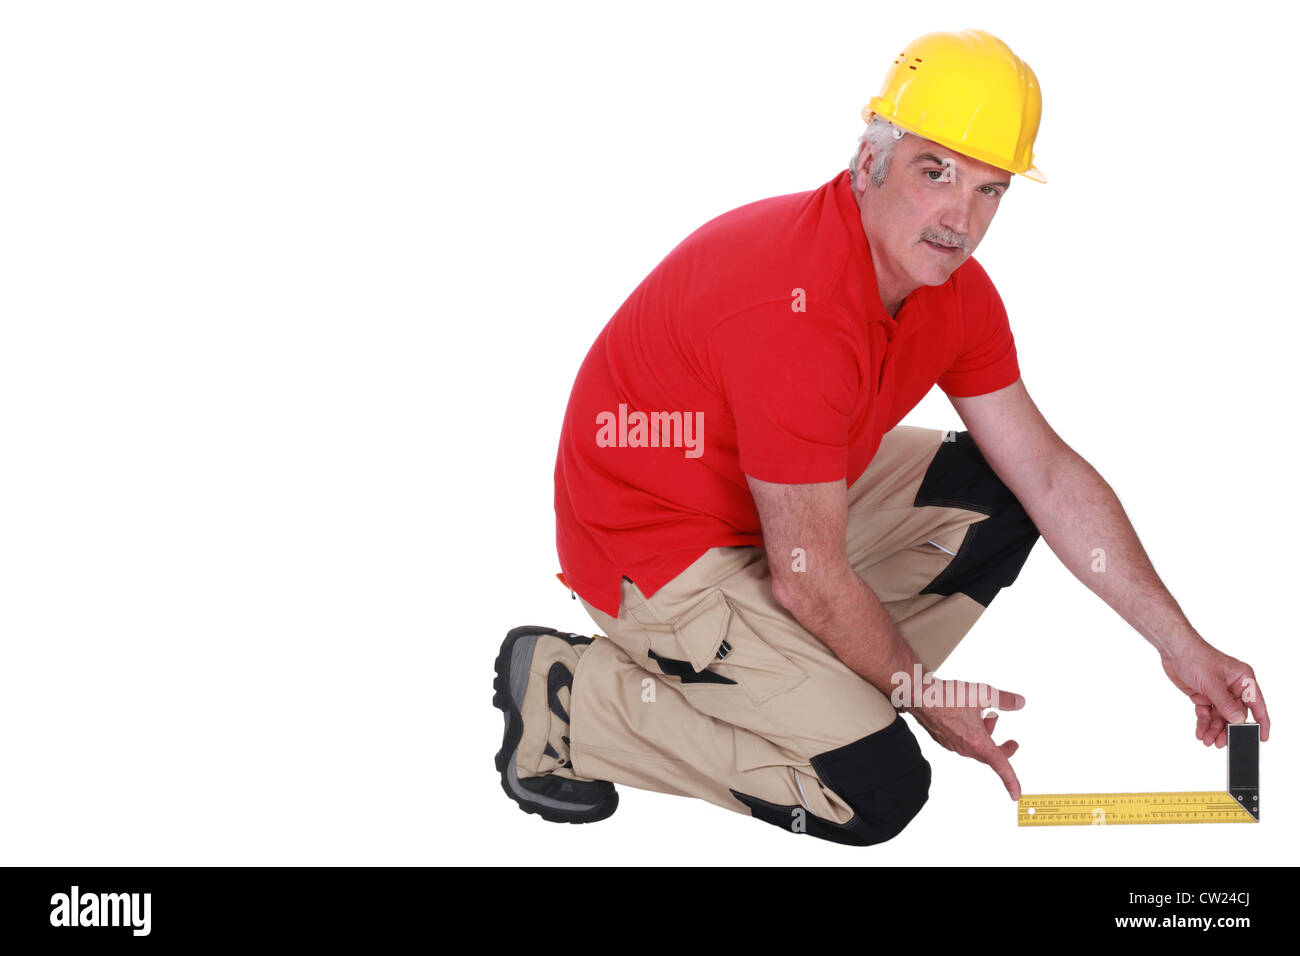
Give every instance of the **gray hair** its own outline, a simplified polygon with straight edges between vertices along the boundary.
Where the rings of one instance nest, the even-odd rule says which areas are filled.
[[[871,185],[879,188],[884,185],[887,177],[894,148],[900,139],[907,134],[905,130],[901,129],[879,115],[873,114],[865,130],[860,137],[858,147],[853,155],[849,168],[851,175],[855,174],[863,146],[870,144],[873,156],[872,164],[868,170]]]

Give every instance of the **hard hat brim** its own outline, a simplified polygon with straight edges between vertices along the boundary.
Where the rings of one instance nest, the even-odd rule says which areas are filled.
[[[869,123],[873,115],[879,115],[885,120],[897,127],[924,139],[931,138],[893,117],[883,113],[877,113],[870,103],[862,108],[861,114],[864,121]],[[1006,170],[1040,183],[1047,183],[1046,176],[1032,163],[1029,168],[1022,172]],[[960,148],[938,140],[932,140],[942,146],[969,158],[982,162],[988,161],[974,156]]]
[[[1035,165],[1031,165],[1030,169],[1018,174],[1024,177],[1040,183],[1047,183],[1046,177]]]

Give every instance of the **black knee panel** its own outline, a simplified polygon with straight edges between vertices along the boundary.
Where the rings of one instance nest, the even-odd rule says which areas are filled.
[[[925,759],[911,730],[902,717],[898,716],[887,728],[852,743],[812,758],[811,762],[820,779],[857,812],[850,825],[864,846],[884,842],[899,834],[928,800],[932,769]]]
[[[788,830],[847,845],[864,846],[885,842],[900,833],[928,800],[932,772],[910,729],[900,715],[885,729],[847,745],[814,757],[811,762],[821,781],[854,809],[855,814],[848,822],[841,824],[818,817],[800,807],[776,805],[733,790],[732,794],[749,808],[754,817]]]
[[[915,506],[953,507],[984,513],[990,517],[970,526],[957,554],[947,568],[920,592],[948,595],[963,592],[986,608],[1000,589],[1014,582],[1039,536],[1039,531],[1016,497],[989,466],[968,431],[954,432],[955,440],[943,442],[927,470],[914,502]]]

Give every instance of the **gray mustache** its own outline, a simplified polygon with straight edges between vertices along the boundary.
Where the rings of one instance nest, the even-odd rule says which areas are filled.
[[[944,233],[926,232],[920,237],[924,240],[929,240],[939,244],[954,247],[958,247],[964,250],[967,248],[967,241],[965,237],[950,233]]]

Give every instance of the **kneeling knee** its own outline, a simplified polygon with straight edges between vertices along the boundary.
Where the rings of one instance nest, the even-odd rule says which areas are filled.
[[[914,819],[928,799],[932,768],[924,758],[913,734],[901,717],[897,717],[887,728],[844,746],[812,758],[811,762],[822,784],[849,805],[855,813],[847,822],[838,823],[820,818],[797,807],[778,806],[733,790],[733,795],[748,807],[755,818],[795,832],[846,845],[867,846],[885,842],[897,835]]]
[[[854,845],[873,845],[892,839],[915,818],[928,799],[931,780],[931,768],[906,722],[899,716],[885,729],[813,759],[812,763],[823,783],[853,808],[856,814],[845,826],[854,838]]]

